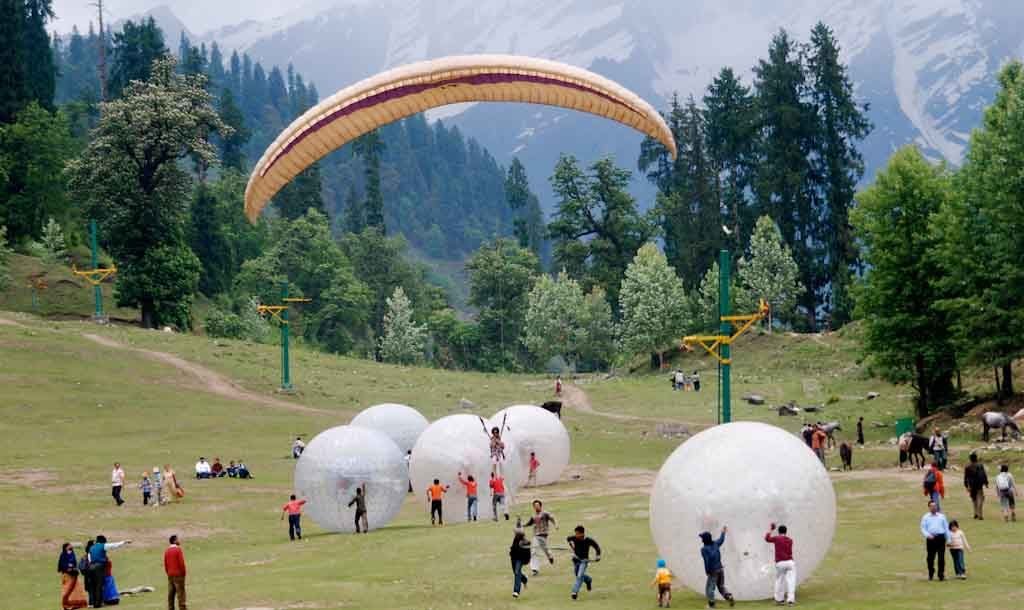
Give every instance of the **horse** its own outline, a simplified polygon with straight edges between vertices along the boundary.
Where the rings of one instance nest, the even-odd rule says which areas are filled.
[[[821,424],[820,427],[827,436],[827,447],[831,448],[836,446],[836,441],[834,437],[834,431],[842,431],[841,424],[837,421],[833,421],[827,423]]]
[[[839,445],[839,451],[842,461],[842,470],[852,470],[852,460],[853,450],[851,445],[844,441]]]
[[[981,417],[983,428],[983,440],[987,442],[989,439],[989,433],[990,429],[1001,428],[1002,439],[1006,440],[1006,429],[1010,428],[1013,436],[1019,439],[1021,436],[1021,432],[1017,423],[1009,416],[999,412],[985,412]]]
[[[912,465],[919,469],[925,466],[925,461],[924,451],[928,448],[929,438],[918,434],[908,432],[903,434],[899,440],[900,451],[899,452],[899,467],[902,468],[904,463],[909,460]]]
[[[562,402],[560,401],[549,401],[542,404],[541,408],[554,414],[561,420]]]

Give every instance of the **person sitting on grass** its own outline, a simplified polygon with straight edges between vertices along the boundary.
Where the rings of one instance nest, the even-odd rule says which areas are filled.
[[[657,567],[654,579],[650,585],[657,587],[657,597],[658,607],[669,608],[671,601],[671,587],[673,576],[670,570],[667,568],[665,560],[659,558],[657,561]]]
[[[244,462],[240,460],[237,466],[237,474],[238,478],[243,479],[253,479],[254,477],[249,470]]]
[[[206,479],[211,478],[211,467],[204,457],[200,457],[195,466],[195,475],[197,479]]]
[[[234,460],[231,460],[226,470],[227,476],[231,478],[237,478],[238,474],[238,468]]]
[[[305,448],[305,443],[302,441],[301,436],[298,436],[293,443],[292,448],[292,455],[293,459],[298,459],[302,454]]]
[[[212,465],[211,466],[211,477],[216,478],[224,477],[226,474],[224,467],[219,457],[215,457]]]

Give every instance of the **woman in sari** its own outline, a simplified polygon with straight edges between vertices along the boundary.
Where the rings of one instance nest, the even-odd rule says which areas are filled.
[[[112,573],[112,561],[108,559],[106,566],[106,570],[103,588],[103,601],[104,605],[115,605],[119,604],[120,598],[118,589]]]
[[[163,481],[165,492],[170,500],[178,503],[184,495],[184,491],[179,484],[174,471],[169,464],[164,464]]]
[[[88,603],[83,585],[79,573],[77,559],[70,543],[64,543],[58,561],[57,568],[62,578],[61,607],[65,610],[74,610],[87,607]]]

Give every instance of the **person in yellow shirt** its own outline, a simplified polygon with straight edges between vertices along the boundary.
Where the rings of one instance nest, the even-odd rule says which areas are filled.
[[[673,575],[667,567],[664,559],[657,559],[657,568],[654,579],[650,585],[656,586],[657,590],[658,607],[662,607],[666,608],[670,607],[671,597],[671,587]]]

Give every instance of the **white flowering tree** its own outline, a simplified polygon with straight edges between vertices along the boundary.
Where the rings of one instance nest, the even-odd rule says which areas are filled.
[[[407,364],[412,363],[420,359],[423,353],[427,334],[426,326],[416,323],[413,319],[413,308],[411,302],[401,287],[396,287],[391,297],[386,299],[387,310],[385,314],[383,327],[384,333],[380,340],[381,355],[384,361]]]
[[[620,341],[624,350],[630,353],[653,352],[658,354],[659,366],[663,366],[663,352],[672,342],[678,341],[687,325],[688,304],[682,282],[668,263],[664,254],[651,242],[641,247],[627,269],[621,288],[619,300],[622,319],[619,328]]]
[[[770,307],[768,326],[770,332],[775,317],[784,320],[792,317],[799,296],[804,289],[799,280],[799,269],[776,224],[767,216],[763,216],[758,219],[751,240],[749,257],[741,258],[738,264],[738,285],[737,304],[745,311],[755,311],[760,299],[766,300]]]
[[[555,356],[561,356],[567,363],[574,365],[586,340],[587,330],[584,323],[584,294],[578,282],[569,278],[564,269],[555,279],[545,274],[538,279],[529,293],[525,322],[524,344],[533,356],[543,363]]]

